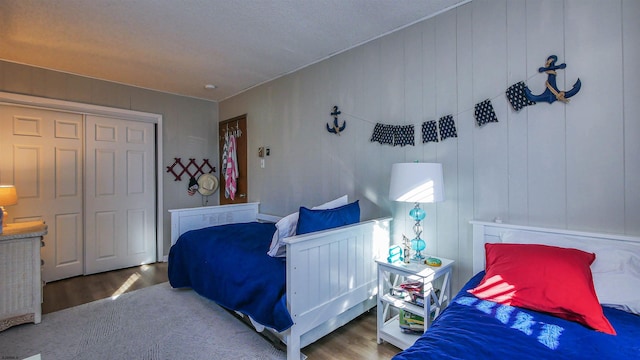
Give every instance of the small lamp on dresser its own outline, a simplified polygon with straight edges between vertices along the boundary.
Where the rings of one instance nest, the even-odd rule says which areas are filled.
[[[2,232],[2,228],[6,226],[7,214],[6,209],[5,211],[4,206],[8,206],[17,204],[17,194],[15,186],[11,185],[0,185],[0,235]]]

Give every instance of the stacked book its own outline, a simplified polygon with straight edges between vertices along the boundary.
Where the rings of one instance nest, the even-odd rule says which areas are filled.
[[[425,304],[423,282],[419,281],[413,282],[409,281],[401,284],[391,289],[390,294],[395,298],[400,299],[406,302],[423,308]],[[400,309],[399,316],[399,325],[402,331],[406,333],[413,333],[420,334],[424,332],[424,318],[421,316],[412,312]],[[439,289],[435,289],[436,295],[437,297],[439,293]],[[436,311],[432,311],[431,317],[433,318]],[[433,300],[431,302],[433,306]]]
[[[420,316],[407,311],[401,309],[399,313],[399,324],[401,331],[405,333],[418,334],[422,334],[424,331],[424,318]]]
[[[392,288],[390,292],[392,296],[405,301],[419,306],[424,307],[424,303],[423,282],[405,282],[397,286]]]

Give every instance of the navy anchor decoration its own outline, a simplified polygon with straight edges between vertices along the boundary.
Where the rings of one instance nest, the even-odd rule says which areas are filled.
[[[579,78],[578,79],[573,86],[571,90],[567,91],[561,91],[557,88],[556,81],[556,69],[566,69],[566,64],[564,63],[556,65],[557,59],[558,59],[556,55],[552,55],[547,58],[545,66],[538,69],[540,73],[544,72],[548,74],[548,78],[545,84],[546,88],[544,92],[538,95],[533,95],[529,88],[525,86],[524,90],[526,98],[531,101],[536,102],[544,101],[551,104],[557,100],[565,103],[569,103],[569,98],[577,94],[581,87],[581,82]]]
[[[328,122],[326,125],[327,130],[329,133],[333,133],[339,135],[346,127],[346,121],[343,121],[343,122],[342,126],[339,125],[338,116],[342,113],[338,110],[338,106],[333,106],[333,110],[330,115],[334,117],[333,124],[333,126],[330,126]]]

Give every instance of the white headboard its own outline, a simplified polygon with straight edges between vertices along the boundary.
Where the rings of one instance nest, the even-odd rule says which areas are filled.
[[[569,230],[535,227],[488,222],[476,221],[471,221],[473,228],[473,272],[474,274],[485,269],[485,254],[484,243],[499,243],[503,242],[503,236],[507,233],[517,233],[551,235],[558,235],[573,238],[577,238],[583,241],[598,240],[611,241],[612,246],[618,243],[630,244],[629,243],[640,245],[640,237],[611,234],[586,232]]]
[[[171,245],[174,245],[180,235],[186,231],[224,224],[247,222],[255,221],[260,218],[258,212],[259,202],[238,204],[213,206],[168,210],[171,214]]]

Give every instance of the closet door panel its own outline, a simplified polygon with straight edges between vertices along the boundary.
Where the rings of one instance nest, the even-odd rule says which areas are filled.
[[[55,111],[16,106],[0,105],[0,184],[15,184],[18,195],[18,204],[8,207],[9,217],[6,222],[19,222],[42,220],[48,224],[48,234],[43,237],[45,245],[41,250],[41,257],[44,262],[43,281],[53,281],[82,274],[84,266],[83,255],[83,172],[82,159],[83,139],[82,135],[83,123],[82,115]]]
[[[61,265],[74,264],[83,264],[83,259],[82,247],[76,244],[82,244],[83,239],[81,238],[82,220],[81,214],[76,213],[74,214],[58,214],[55,219],[56,238],[70,239],[67,241],[60,241],[55,244],[55,264]]]
[[[86,273],[89,274],[154,262],[156,258],[155,197],[155,128],[153,124],[89,115],[86,119],[86,187],[85,195],[86,203]]]

